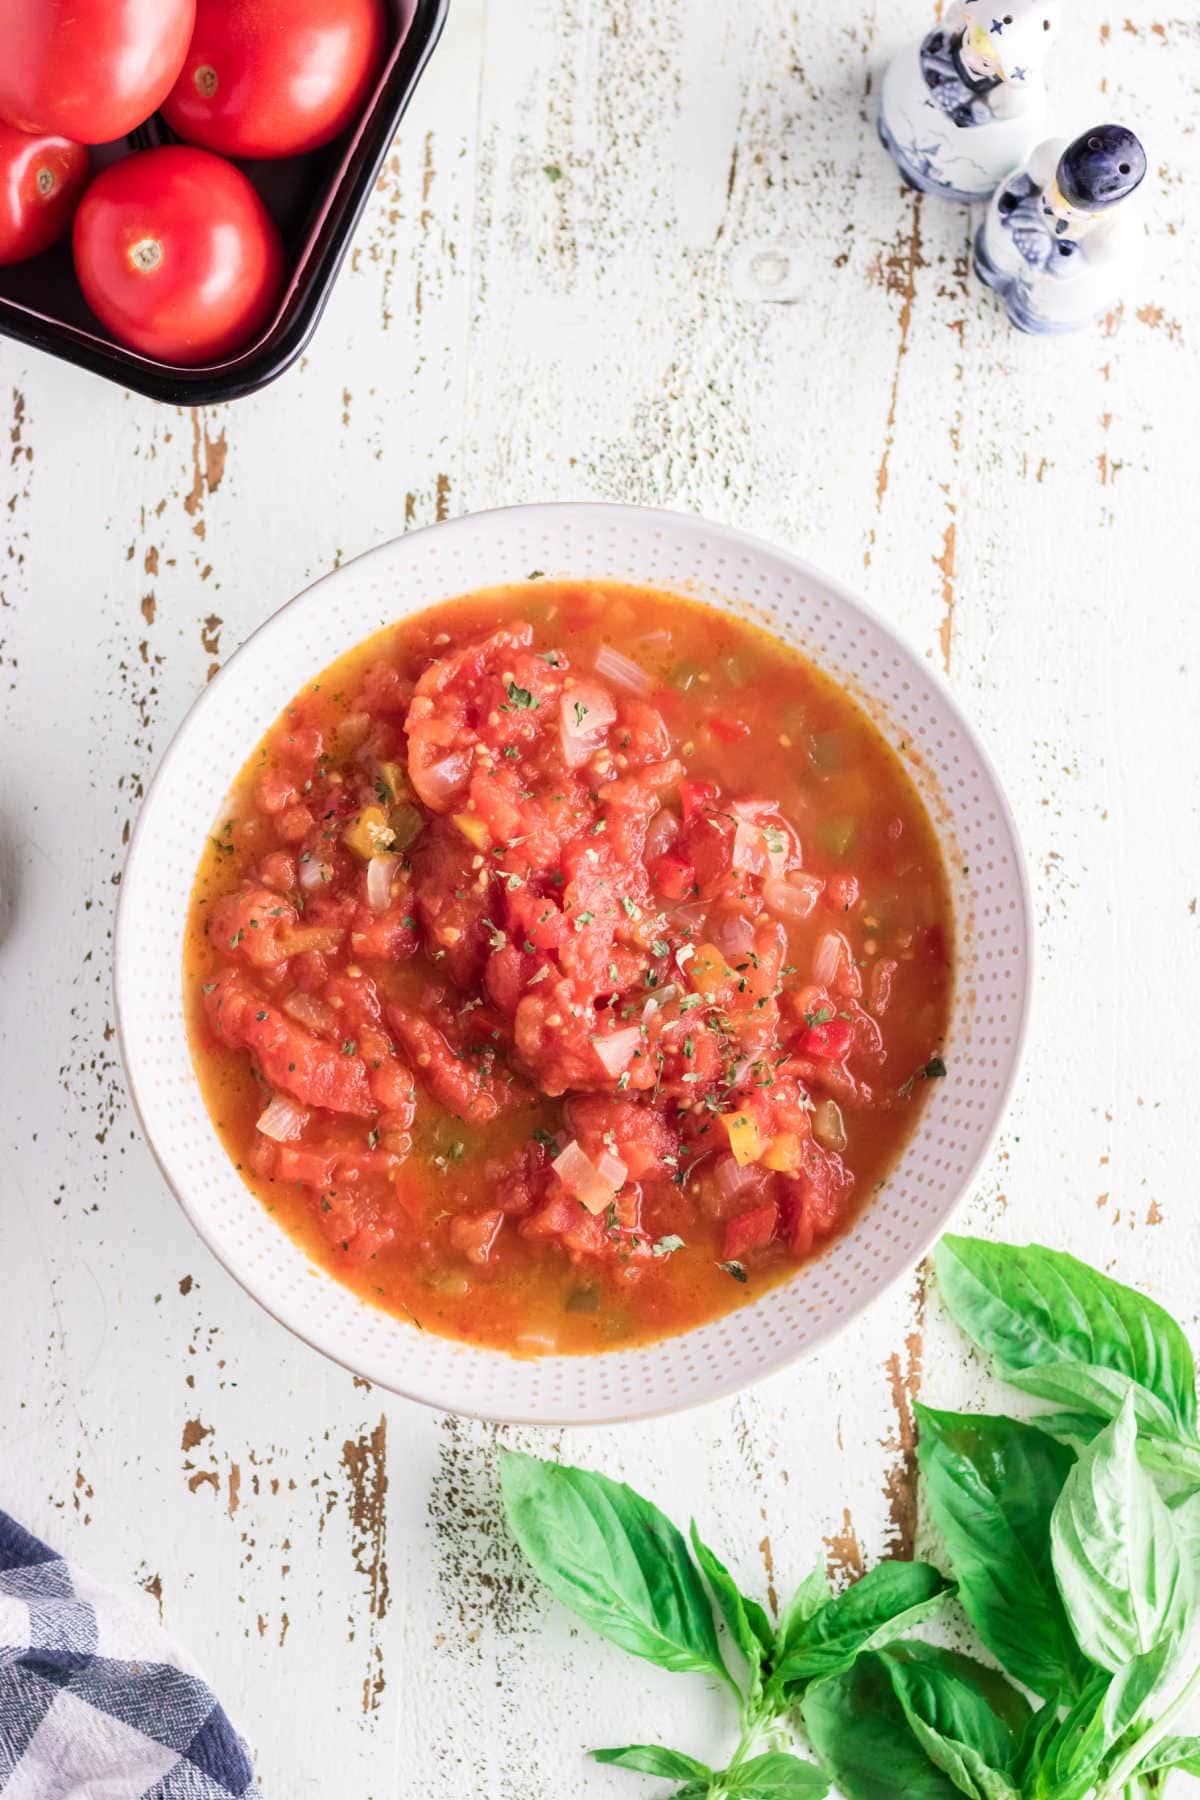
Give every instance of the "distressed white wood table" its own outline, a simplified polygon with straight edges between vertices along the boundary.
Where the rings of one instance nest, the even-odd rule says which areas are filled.
[[[844,0],[454,0],[447,34],[405,125],[310,355],[275,387],[228,410],[165,410],[8,344],[0,348],[7,448],[0,549],[3,1160],[0,1181],[0,1504],[112,1582],[143,1585],[240,1717],[273,1800],[547,1800],[661,1790],[582,1762],[584,1745],[662,1737],[717,1756],[728,1719],[691,1679],[656,1674],[581,1633],[531,1585],[498,1520],[495,1459],[501,1442],[559,1451],[563,1438],[441,1418],[367,1388],[288,1337],[235,1288],[189,1232],[136,1133],[116,1058],[109,979],[112,913],[125,845],[146,779],[199,686],[264,614],[335,563],[417,523],[513,500],[604,497],[700,511],[787,542],[858,587],[946,671],[999,758],[1031,858],[1041,939],[1037,1018],[1024,1077],[1003,1138],[964,1215],[968,1229],[1068,1246],[1156,1294],[1200,1337],[1197,1061],[1192,996],[1200,983],[1198,733],[1196,244],[1200,30],[1193,15],[1071,4],[1052,86],[1064,131],[1114,116],[1144,131],[1150,154],[1146,269],[1124,306],[1093,332],[1059,346],[1017,337],[967,272],[968,217],[905,193],[874,139],[872,89],[884,58],[927,12]],[[829,1351],[738,1400],[674,1421],[572,1436],[564,1447],[696,1517],[746,1580],[781,1594],[820,1554],[846,1572],[918,1539],[912,1398],[955,1404],[988,1393],[920,1275]],[[730,268],[758,240],[800,247],[808,290],[790,307],[739,301]]]

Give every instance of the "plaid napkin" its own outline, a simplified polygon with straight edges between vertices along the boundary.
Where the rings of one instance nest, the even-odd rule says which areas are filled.
[[[231,1800],[251,1800],[259,1795],[246,1750],[207,1685],[154,1622],[68,1564],[0,1511],[0,1795],[5,1800]]]

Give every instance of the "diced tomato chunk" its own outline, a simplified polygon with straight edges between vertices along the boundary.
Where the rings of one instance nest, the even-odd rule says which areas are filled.
[[[277,1179],[302,1183],[317,1189],[329,1187],[333,1183],[336,1160],[334,1155],[324,1150],[297,1145],[282,1144],[278,1146],[274,1172]]]
[[[414,1011],[392,1004],[387,1010],[389,1020],[410,1055],[418,1078],[438,1101],[459,1117],[482,1123],[495,1118],[509,1096],[501,1084],[492,1079],[482,1061],[469,1062],[453,1050],[442,1031]]]
[[[404,905],[395,905],[383,913],[373,914],[364,906],[356,915],[350,927],[350,947],[355,956],[396,962],[413,955],[418,945],[418,937],[415,920]]]
[[[587,1155],[594,1161],[607,1148],[625,1165],[629,1179],[640,1180],[653,1176],[672,1177],[677,1166],[679,1146],[678,1134],[660,1112],[647,1105],[599,1096],[573,1097],[564,1108],[567,1122]]]
[[[452,1247],[471,1262],[482,1265],[487,1262],[503,1222],[505,1214],[497,1209],[458,1215],[449,1220],[448,1236]]]
[[[248,886],[218,900],[212,908],[209,927],[210,940],[223,956],[236,957],[258,968],[266,968],[281,962],[292,952],[288,936],[297,927],[297,915],[294,906],[266,887]]]
[[[255,789],[255,796],[258,806],[267,814],[276,815],[281,813],[298,797],[298,790],[293,774],[281,768],[269,768],[259,776]]]
[[[687,779],[679,783],[679,791],[684,820],[689,820],[698,812],[709,806],[715,805],[719,798],[720,790],[714,782]]]
[[[294,858],[285,852],[275,850],[264,858],[259,869],[260,878],[265,886],[281,893],[290,892],[296,885],[297,870]]]
[[[667,852],[654,861],[650,871],[652,883],[667,899],[679,901],[694,892],[696,881],[696,871],[691,863],[673,852]]]
[[[838,1018],[814,1024],[801,1033],[796,1046],[799,1055],[837,1062],[842,1061],[849,1053],[853,1040],[853,1030],[850,1023]]]
[[[738,823],[726,812],[718,814],[705,808],[684,824],[678,853],[685,854],[695,869],[695,879],[701,895],[706,898],[714,898],[729,878],[734,868],[734,855],[738,840]]]
[[[726,744],[733,744],[751,736],[751,726],[744,721],[736,717],[724,715],[718,715],[709,719],[708,725],[714,736]]]
[[[730,1261],[742,1261],[749,1252],[764,1248],[773,1240],[777,1228],[779,1208],[773,1200],[729,1220],[724,1227],[724,1257]]]
[[[207,1018],[216,1036],[232,1047],[250,1050],[270,1086],[291,1095],[305,1105],[368,1118],[375,1110],[363,1060],[347,1048],[327,1043],[300,1026],[249,985],[239,971],[230,967],[216,980],[205,997]]]
[[[853,1177],[837,1154],[821,1151],[811,1142],[807,1147],[803,1166],[793,1178],[783,1178],[783,1213],[788,1241],[793,1253],[801,1256],[809,1254],[816,1242],[830,1234],[842,1222],[853,1188]]]
[[[297,845],[303,843],[313,829],[315,819],[310,809],[303,805],[295,805],[287,808],[278,819],[277,826],[280,835],[289,843]]]

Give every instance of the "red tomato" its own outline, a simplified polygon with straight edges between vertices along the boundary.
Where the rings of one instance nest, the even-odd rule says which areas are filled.
[[[311,150],[334,138],[359,116],[383,60],[387,33],[385,0],[197,0],[196,25],[181,73],[162,109],[175,133],[190,142],[230,156],[257,158],[283,157]]]
[[[81,143],[104,143],[130,133],[160,106],[176,79],[185,56],[195,17],[195,0],[0,0],[0,118],[25,131],[62,135]]]
[[[807,1028],[799,1037],[796,1048],[799,1055],[840,1063],[849,1053],[853,1042],[853,1033],[849,1023],[840,1019],[833,1019]]]
[[[696,873],[693,865],[674,853],[668,852],[657,859],[649,872],[656,887],[667,899],[680,900],[694,891]]]
[[[90,186],[75,217],[74,262],[85,299],[112,335],[148,356],[167,363],[193,365],[218,360],[237,350],[261,328],[274,310],[283,281],[283,249],[278,229],[248,179],[229,163],[204,151],[174,145],[136,154],[106,169]]]
[[[698,780],[687,779],[679,782],[679,790],[684,820],[689,820],[698,812],[716,805],[721,792],[714,783]]]
[[[724,1233],[724,1257],[730,1261],[741,1261],[749,1251],[767,1247],[774,1237],[778,1222],[778,1206],[772,1200],[728,1221]]]
[[[68,230],[87,179],[89,155],[84,147],[60,136],[30,136],[0,122],[0,265],[22,261],[46,249]]]

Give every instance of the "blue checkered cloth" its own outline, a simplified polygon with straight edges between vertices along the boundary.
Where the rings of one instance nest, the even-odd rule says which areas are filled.
[[[128,1604],[62,1559],[0,1511],[0,1795],[5,1800],[257,1800],[259,1792],[245,1748],[208,1686],[141,1607]]]

